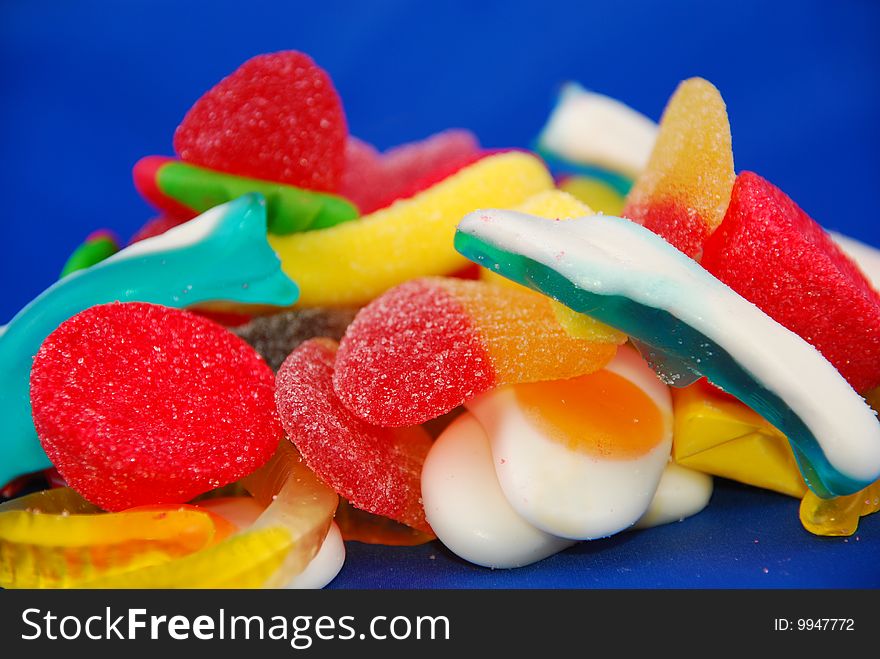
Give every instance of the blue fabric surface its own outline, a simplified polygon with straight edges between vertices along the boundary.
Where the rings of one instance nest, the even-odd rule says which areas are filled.
[[[789,497],[718,479],[709,507],[690,519],[655,528],[618,534],[608,539],[584,542],[536,564],[513,570],[491,570],[465,563],[436,542],[414,548],[372,547],[358,543],[347,543],[347,561],[331,588],[788,588],[880,588],[880,565],[877,558],[880,545],[880,515],[864,518],[857,534],[848,538],[818,538],[803,530],[797,516],[799,502]]]
[[[679,79],[700,74],[717,84],[729,105],[737,170],[753,169],[780,186],[820,222],[864,241],[880,244],[874,196],[880,175],[880,39],[880,4],[867,0],[834,3],[818,0],[709,2],[696,1],[481,3],[339,2],[193,1],[6,0],[0,4],[0,184],[4,206],[0,229],[0,324],[54,280],[68,254],[94,229],[107,227],[126,239],[153,213],[131,186],[130,166],[145,154],[170,154],[172,133],[189,106],[201,93],[253,54],[290,48],[306,51],[329,71],[344,102],[351,132],[383,148],[453,126],[472,128],[487,146],[528,145],[541,127],[560,84],[569,79],[623,100],[656,119]],[[350,558],[335,586],[511,587],[880,586],[880,519],[864,520],[858,539],[814,539],[799,527],[795,500],[736,486],[722,485],[706,513],[680,524],[585,544],[531,568],[508,572],[480,570],[456,561],[435,544],[410,550],[350,546]]]

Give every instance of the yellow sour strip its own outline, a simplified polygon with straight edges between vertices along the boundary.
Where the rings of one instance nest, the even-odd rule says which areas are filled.
[[[325,229],[282,236],[269,236],[270,243],[281,259],[284,272],[300,287],[299,305],[307,306],[364,304],[388,289],[407,280],[421,276],[450,274],[470,263],[453,248],[454,228],[464,215],[479,208],[515,206],[536,192],[552,188],[554,182],[539,158],[520,152],[508,152],[486,157],[409,199],[397,201],[393,205],[357,220]]]

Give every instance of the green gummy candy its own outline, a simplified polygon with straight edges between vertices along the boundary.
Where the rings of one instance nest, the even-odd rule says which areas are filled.
[[[119,251],[119,246],[113,238],[105,234],[88,239],[73,252],[66,262],[59,277],[63,278],[74,272],[88,268],[110,257]]]
[[[178,161],[171,160],[159,167],[156,182],[161,192],[196,212],[203,212],[213,207],[248,193],[261,193],[266,199],[269,232],[278,235],[325,228],[355,219],[359,216],[358,209],[347,199],[335,195],[299,188],[285,184],[243,177],[220,172]]]

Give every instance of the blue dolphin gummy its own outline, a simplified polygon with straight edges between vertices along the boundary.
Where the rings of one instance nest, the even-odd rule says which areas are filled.
[[[702,375],[754,409],[788,437],[806,484],[823,498],[852,494],[880,477],[880,424],[871,409],[838,372],[815,348],[762,312],[656,234],[629,220],[606,215],[557,222],[510,211],[490,210],[472,213],[461,221],[455,239],[456,249],[468,258],[515,281],[549,295],[574,310],[593,317],[629,335],[668,385],[683,386]]]
[[[0,417],[4,426],[0,442],[0,485],[18,476],[51,466],[38,440],[30,412],[29,377],[32,361],[44,339],[65,320],[90,306],[118,301],[143,301],[177,308],[213,301],[229,301],[248,304],[290,306],[298,299],[298,287],[281,271],[279,259],[266,240],[267,224],[265,200],[259,194],[248,194],[212,209],[194,219],[159,236],[136,243],[88,269],[77,271],[57,282],[32,301],[13,318],[0,335]]]

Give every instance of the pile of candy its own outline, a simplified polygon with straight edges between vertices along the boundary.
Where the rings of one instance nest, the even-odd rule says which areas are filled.
[[[64,266],[61,279],[21,311],[0,334],[0,411],[6,424],[1,453],[0,587],[321,587],[335,578],[345,557],[344,540],[403,545],[438,540],[461,558],[489,568],[525,566],[582,541],[684,519],[701,511],[711,498],[713,474],[800,498],[803,527],[818,535],[851,535],[861,516],[880,510],[880,360],[880,252],[826,232],[780,190],[753,172],[735,173],[726,107],[718,91],[702,78],[681,82],[658,125],[617,101],[568,84],[533,150],[484,151],[469,131],[452,130],[383,153],[348,134],[343,108],[329,76],[302,52],[282,52],[253,58],[199,98],[173,136],[177,158],[148,156],[134,166],[135,187],[160,212],[124,248],[106,231],[91,235]]]

